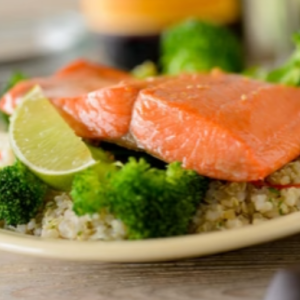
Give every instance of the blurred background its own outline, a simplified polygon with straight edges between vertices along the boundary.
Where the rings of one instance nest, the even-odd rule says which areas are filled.
[[[21,70],[29,76],[49,74],[64,64],[77,57],[85,57],[96,61],[126,69],[131,69],[147,60],[155,62],[159,61],[161,45],[160,40],[167,28],[190,17],[220,25],[227,28],[237,37],[243,48],[243,52],[246,65],[267,64],[274,64],[286,57],[293,50],[292,34],[300,28],[300,0],[169,0],[50,0],[46,1],[34,0],[0,0],[0,78],[6,78],[14,70]]]

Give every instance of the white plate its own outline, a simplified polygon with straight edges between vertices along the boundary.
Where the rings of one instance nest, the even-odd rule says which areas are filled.
[[[203,256],[237,249],[282,238],[300,232],[300,211],[289,215],[285,216],[256,225],[251,225],[238,229],[234,229],[226,231],[203,234],[188,235],[182,237],[166,238],[138,241],[92,242],[86,242],[59,240],[44,239],[15,233],[4,230],[0,230],[0,249],[12,252],[33,255],[31,256],[54,258],[67,260],[90,261],[123,262],[147,262],[173,260],[184,258]]]

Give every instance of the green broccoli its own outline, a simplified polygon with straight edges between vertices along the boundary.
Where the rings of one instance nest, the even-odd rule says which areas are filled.
[[[145,62],[141,64],[136,66],[131,72],[132,75],[137,78],[142,79],[150,77],[153,77],[158,75],[158,71],[156,65],[151,61],[145,61]]]
[[[241,44],[236,36],[227,28],[197,20],[192,19],[183,22],[168,29],[162,34],[161,45],[161,65],[164,73],[171,74],[177,74],[183,72],[208,71],[215,67],[221,68],[225,71],[234,72],[240,72],[243,68],[243,56]]]
[[[252,66],[246,69],[242,72],[242,75],[247,77],[259,80],[261,80],[265,81],[268,73],[266,69],[260,66]]]
[[[91,168],[86,170],[75,176],[73,183],[71,194],[74,202],[74,210],[76,214],[80,215],[96,213],[104,209],[111,213],[125,224],[129,239],[142,239],[172,236],[186,234],[191,220],[196,211],[198,205],[203,197],[208,185],[208,179],[202,177],[198,175],[193,171],[181,168],[181,164],[176,162],[168,165],[166,170],[160,170],[152,167],[143,159],[137,160],[131,157],[127,163],[118,169],[110,170],[104,175],[99,176],[98,170]]]
[[[99,211],[102,203],[102,199],[100,197],[103,193],[102,189],[105,188],[104,185],[106,178],[110,172],[114,173],[117,169],[115,164],[102,161],[93,166],[75,175],[73,180],[71,194],[74,200],[74,204],[73,208],[76,214],[80,216],[87,214],[92,214]]]
[[[4,220],[7,225],[13,225],[24,224],[30,221],[31,218],[35,216],[42,204],[48,189],[46,185],[33,174],[21,163],[18,160],[14,165],[6,167],[0,170],[0,220]]]
[[[299,32],[295,34],[293,39],[296,46],[295,50],[291,56],[284,65],[278,68],[273,70],[269,73],[266,75],[264,79],[269,82],[287,84],[285,85],[298,86],[300,85],[300,32]]]

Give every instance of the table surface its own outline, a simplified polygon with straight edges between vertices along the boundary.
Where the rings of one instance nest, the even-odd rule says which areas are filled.
[[[132,264],[113,264],[97,262],[84,263],[35,258],[19,255],[0,252],[0,300],[38,300],[42,299],[53,300],[147,300],[256,300],[263,299],[266,289],[271,278],[278,269],[298,264],[300,260],[300,234],[283,240],[237,251],[203,258],[161,263]]]
[[[284,240],[210,257],[173,262],[144,264],[112,264],[96,262],[90,263],[67,262],[55,260],[42,259],[0,252],[0,300],[38,300],[42,299],[53,300],[112,300],[116,299],[129,300],[195,300],[262,300],[268,284],[274,273],[281,268],[297,264],[300,260],[300,235]],[[47,73],[62,63],[55,58],[56,65],[42,60],[32,64],[15,64],[32,76],[36,73]],[[2,15],[8,16],[10,10],[15,13],[15,8],[21,4],[19,0],[0,0]],[[15,66],[3,64],[0,68],[0,79],[4,80]],[[73,0],[54,0],[52,4],[57,3],[74,6]],[[18,10],[24,14],[24,8]],[[41,3],[40,1],[30,0],[36,3]]]

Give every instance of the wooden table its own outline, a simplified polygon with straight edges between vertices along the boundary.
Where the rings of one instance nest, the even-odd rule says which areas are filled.
[[[39,300],[43,299],[50,300],[197,300],[263,300],[266,288],[275,271],[286,266],[294,265],[300,263],[300,235],[283,240],[229,253],[203,258],[162,263],[142,264],[112,264],[96,262],[90,263],[67,262],[54,260],[41,259],[0,252],[0,300]]]
[[[65,262],[61,261],[41,259],[0,252],[0,300],[44,300],[163,300],[258,300],[262,299],[269,281],[276,270],[285,266],[298,264],[300,260],[300,235],[294,237],[264,245],[224,254],[203,258],[173,262],[149,264],[121,264]],[[50,8],[40,1],[30,0],[34,6],[19,0],[0,0],[2,18],[18,17],[17,11],[23,16],[26,12],[32,13],[32,7],[39,8],[35,5],[40,4],[40,9],[49,12]],[[17,64],[18,68],[23,70],[30,75],[39,75],[49,72],[56,68],[55,64],[39,61],[27,68],[24,63],[24,68]],[[56,5],[62,8],[72,7],[77,4],[72,0],[54,0],[46,3],[51,3],[52,10]],[[0,66],[0,79],[4,80],[15,67],[11,65]],[[62,64],[55,59],[57,65]],[[31,66],[36,66],[32,71]]]

